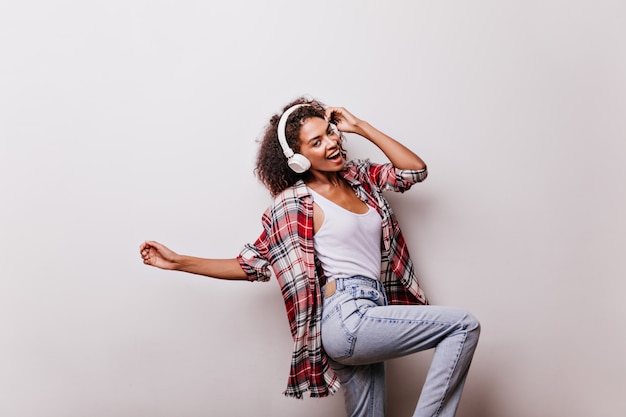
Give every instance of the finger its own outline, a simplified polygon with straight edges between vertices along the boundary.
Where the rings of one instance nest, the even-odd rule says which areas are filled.
[[[330,121],[331,120],[336,119],[339,114],[340,116],[340,109],[336,107],[328,107],[325,111],[326,119]]]
[[[159,243],[155,241],[147,241],[145,242],[144,243],[144,250],[148,251],[153,250],[158,251],[164,246]]]
[[[148,250],[154,248],[156,248],[161,245],[158,242],[154,241],[145,241],[141,244],[140,249],[143,250]]]

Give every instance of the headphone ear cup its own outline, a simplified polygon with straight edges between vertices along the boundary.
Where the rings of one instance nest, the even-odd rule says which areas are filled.
[[[289,167],[296,173],[304,173],[310,168],[311,164],[309,160],[304,156],[300,154],[296,153],[289,158],[287,162]]]

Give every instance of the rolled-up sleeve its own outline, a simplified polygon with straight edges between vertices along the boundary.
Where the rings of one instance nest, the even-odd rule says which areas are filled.
[[[271,272],[269,262],[262,254],[260,250],[255,246],[251,244],[246,244],[237,257],[237,259],[242,268],[247,275],[249,281],[268,281],[271,277]]]
[[[425,180],[428,175],[427,167],[421,170],[414,170],[402,169],[394,168],[395,170],[397,181],[403,185],[404,189],[409,189],[413,185],[417,183]]]
[[[389,163],[387,164],[373,164],[369,166],[370,174],[382,191],[390,191],[403,192],[411,188],[416,183],[424,181],[428,174],[427,167],[421,170],[399,169]]]
[[[242,268],[247,275],[249,281],[267,281],[271,278],[271,274],[269,258],[270,248],[270,241],[268,233],[268,229],[270,222],[269,209],[262,215],[263,231],[253,244],[245,244],[238,256],[237,259]]]

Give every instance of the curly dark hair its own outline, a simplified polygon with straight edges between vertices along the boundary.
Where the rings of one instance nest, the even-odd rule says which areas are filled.
[[[300,174],[296,173],[290,169],[278,140],[277,128],[281,115],[289,108],[297,104],[308,104],[297,109],[288,117],[285,129],[287,142],[290,148],[297,154],[300,149],[300,141],[299,134],[301,126],[310,118],[314,117],[325,118],[325,105],[317,100],[299,97],[284,107],[282,112],[272,116],[260,140],[260,145],[257,155],[255,173],[260,181],[267,187],[273,197],[275,196],[301,179],[305,181],[312,175],[307,171]]]

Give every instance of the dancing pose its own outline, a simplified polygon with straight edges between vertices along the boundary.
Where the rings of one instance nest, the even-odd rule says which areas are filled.
[[[254,243],[246,244],[237,257],[229,259],[208,259],[177,254],[159,242],[147,241],[139,246],[143,262],[148,265],[229,280],[268,281],[273,272],[281,287],[294,344],[286,395],[300,398],[306,392],[315,397],[328,396],[342,386],[348,417],[383,417],[385,412],[385,384],[384,361],[431,348],[436,349],[414,415],[454,417],[480,332],[480,324],[470,313],[461,309],[429,305],[415,275],[412,261],[396,218],[382,191],[403,192],[427,177],[427,167],[422,159],[402,144],[341,107],[326,107],[318,101],[299,97],[271,118],[260,145],[256,163],[256,174],[273,196],[273,202],[262,216],[263,231]],[[367,160],[346,160],[342,132],[354,133],[370,141],[384,153],[390,162],[378,165]]]

